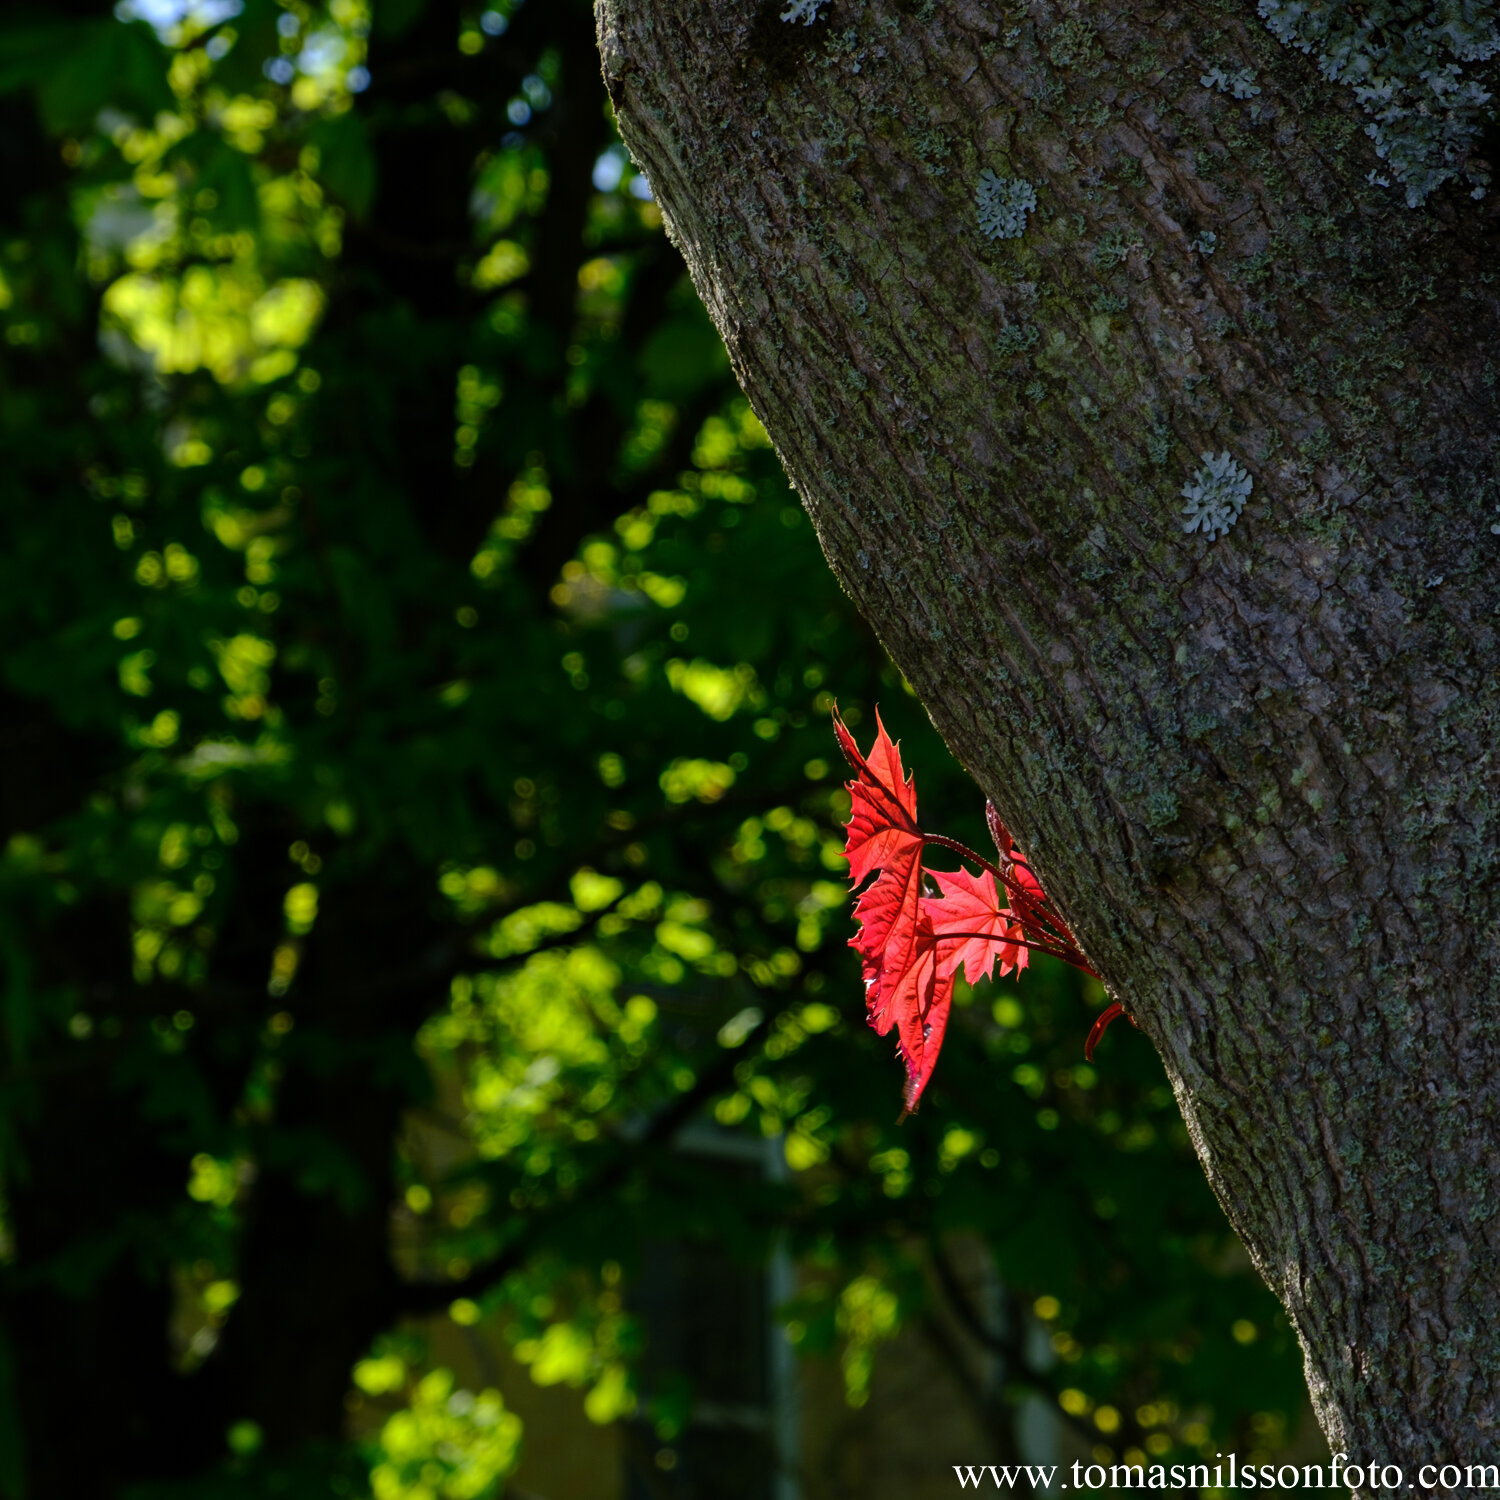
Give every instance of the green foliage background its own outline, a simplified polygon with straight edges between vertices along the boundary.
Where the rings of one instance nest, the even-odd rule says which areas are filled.
[[[507,1340],[538,1380],[573,1384],[591,1420],[647,1419],[667,1438],[687,1419],[691,1388],[644,1381],[627,1292],[647,1241],[675,1237],[762,1261],[780,1236],[802,1266],[798,1297],[780,1312],[802,1352],[839,1359],[856,1404],[895,1329],[946,1303],[1002,1356],[1006,1402],[1041,1392],[1087,1446],[1151,1458],[1276,1449],[1301,1403],[1294,1341],[1221,1220],[1146,1041],[1120,1027],[1087,1067],[1080,1044],[1103,993],[1043,959],[1016,984],[965,991],[922,1113],[898,1127],[899,1065],[864,1025],[838,822],[847,807],[826,714],[834,693],[863,740],[877,701],[917,775],[927,825],[977,842],[983,805],[834,581],[607,116],[586,0],[475,9],[441,0],[71,3],[0,20],[0,620],[5,646],[0,693],[0,1184],[0,1496],[490,1495],[525,1439],[496,1395],[460,1393],[414,1331],[434,1313]],[[670,1143],[696,1119],[779,1141],[790,1172],[753,1189]],[[947,1250],[962,1231],[983,1236],[1009,1302],[999,1324],[969,1306]],[[347,1436],[351,1389],[389,1413],[377,1438]]]

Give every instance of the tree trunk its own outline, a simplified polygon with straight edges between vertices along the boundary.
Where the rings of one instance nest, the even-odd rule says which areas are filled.
[[[1500,1406],[1496,964],[1500,911],[1495,822],[1497,691],[1496,296],[1489,273],[1500,207],[1445,188],[1418,211],[1367,178],[1381,169],[1357,105],[1265,30],[1249,4],[1067,8],[1047,0],[834,0],[810,26],[780,20],[781,0],[598,0],[603,69],[622,129],[842,581],[1017,837],[1100,973],[1160,1050],[1209,1181],[1300,1333],[1315,1407],[1333,1447],[1361,1464],[1489,1460]],[[1184,532],[1182,491],[1207,455],[1228,452],[1254,481],[1242,518],[1217,541]],[[986,238],[975,205],[984,170],[1034,186],[1020,237]],[[1254,69],[1261,93],[1243,100],[1199,83],[1210,67]]]

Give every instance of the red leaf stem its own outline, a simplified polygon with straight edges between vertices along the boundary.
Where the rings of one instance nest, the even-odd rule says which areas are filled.
[[[1014,937],[1001,937],[991,934],[946,931],[936,934],[935,941],[942,942],[952,938],[981,939],[989,942],[1010,944],[1058,958],[1094,978],[1100,979],[1099,975],[1084,963],[1076,961],[1075,951]]]

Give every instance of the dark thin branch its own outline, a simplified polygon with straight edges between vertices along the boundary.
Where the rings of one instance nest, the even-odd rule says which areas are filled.
[[[1003,1383],[1007,1390],[1042,1397],[1054,1408],[1057,1402],[1057,1391],[1045,1374],[1034,1367],[1026,1356],[1019,1317],[1011,1318],[1006,1334],[997,1333],[979,1313],[946,1253],[937,1239],[929,1239],[928,1252],[946,1303],[970,1336],[1002,1360]],[[1097,1430],[1058,1407],[1059,1416],[1092,1443],[1098,1440]]]
[[[922,1318],[919,1326],[924,1337],[953,1372],[964,1395],[973,1409],[979,1426],[990,1434],[995,1444],[997,1461],[1011,1468],[1016,1477],[1010,1491],[1013,1495],[1029,1497],[1035,1494],[1028,1475],[1019,1463],[1020,1455],[1016,1443],[1011,1405],[1003,1400],[998,1402],[987,1399],[982,1392],[980,1382],[974,1379],[964,1352],[941,1319],[929,1310]]]
[[[1057,1404],[1058,1391],[1054,1383],[1026,1357],[1019,1314],[1009,1320],[1007,1332],[999,1335],[988,1324],[974,1304],[941,1244],[935,1238],[928,1241],[928,1250],[938,1282],[948,1305],[968,1333],[1002,1360],[1006,1391],[1041,1397],[1063,1422],[1091,1445],[1101,1441],[1101,1432],[1084,1418],[1067,1411]],[[1129,1442],[1139,1447],[1145,1434],[1126,1419],[1123,1424]],[[1008,1395],[1005,1399],[1013,1404],[1015,1397]]]

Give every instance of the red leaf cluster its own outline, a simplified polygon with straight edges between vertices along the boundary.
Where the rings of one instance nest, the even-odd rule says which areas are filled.
[[[914,1111],[932,1074],[943,1041],[957,972],[962,968],[969,983],[990,975],[998,961],[1000,976],[1026,968],[1030,950],[1049,952],[1092,974],[1066,926],[1056,914],[991,804],[986,810],[998,857],[993,863],[952,840],[924,833],[916,820],[916,789],[877,713],[877,736],[868,758],[861,753],[835,707],[832,718],[840,746],[857,775],[847,786],[852,801],[845,852],[858,895],[854,914],[861,927],[850,943],[861,957],[869,1022],[881,1036],[896,1029],[899,1054],[906,1066],[905,1112]],[[977,875],[962,867],[950,873],[925,869],[922,856],[928,845],[949,849],[981,867]],[[936,896],[925,887],[928,878],[936,885]]]

